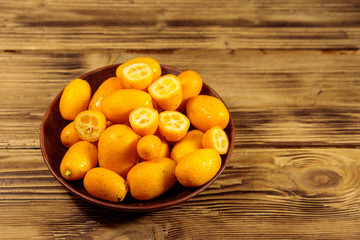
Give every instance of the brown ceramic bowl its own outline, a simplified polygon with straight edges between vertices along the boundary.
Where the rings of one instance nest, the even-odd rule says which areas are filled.
[[[169,191],[162,195],[154,199],[145,201],[140,201],[133,198],[128,194],[123,202],[119,203],[114,203],[94,198],[86,192],[81,180],[77,181],[67,181],[60,175],[60,163],[67,149],[60,141],[60,135],[61,131],[69,122],[62,118],[59,111],[59,102],[62,92],[60,92],[51,103],[46,112],[42,122],[40,134],[40,141],[42,153],[45,162],[51,172],[58,181],[72,193],[89,202],[98,206],[114,210],[123,211],[139,212],[155,210],[181,203],[197,195],[204,190],[218,178],[225,168],[231,156],[234,146],[234,131],[233,122],[230,115],[230,120],[228,125],[225,130],[229,138],[230,144],[229,150],[227,154],[222,156],[222,164],[220,169],[214,178],[204,185],[196,188],[187,188],[182,186],[178,183]],[[119,64],[115,64],[98,69],[85,74],[79,77],[89,82],[94,93],[103,81],[110,77],[115,76],[115,72]],[[177,75],[182,71],[173,67],[161,65],[163,74],[172,74]],[[211,88],[204,83],[201,94],[214,96],[221,99],[219,95]]]

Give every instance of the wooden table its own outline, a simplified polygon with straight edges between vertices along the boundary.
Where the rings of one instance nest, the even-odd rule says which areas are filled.
[[[164,1],[117,1],[113,0],[103,1],[90,0],[82,1],[29,0],[23,1],[0,0],[0,239],[324,239],[360,239],[360,55],[358,49],[360,45],[360,2],[347,0],[286,0]],[[48,105],[69,81],[90,70],[110,64],[119,63],[138,56],[153,57],[163,64],[175,66],[183,70],[192,69],[200,73],[204,81],[215,89],[223,98],[229,108],[235,124],[235,148],[229,164],[219,179],[198,196],[180,205],[148,213],[122,213],[98,208],[76,197],[61,186],[49,172],[42,158],[39,140],[40,124]]]

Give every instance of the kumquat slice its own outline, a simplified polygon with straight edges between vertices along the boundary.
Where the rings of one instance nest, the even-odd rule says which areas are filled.
[[[164,111],[159,114],[159,131],[162,137],[163,136],[167,141],[171,141],[173,142],[181,140],[186,134],[187,133],[190,126],[190,122],[188,118],[183,114],[179,112],[175,111]]]
[[[125,87],[129,89],[146,90],[152,81],[153,79],[153,73],[151,69],[147,64],[143,63],[134,63],[124,68],[122,74],[122,81]]]
[[[158,127],[159,119],[157,110],[154,109],[149,107],[141,107],[135,109],[130,113],[129,117],[129,121],[132,128],[138,135],[143,136],[147,135],[151,135],[155,133]]]
[[[151,84],[148,89],[149,93],[162,109],[170,111],[175,110],[179,107],[182,101],[182,91],[181,82],[176,76],[171,74],[167,74],[167,75],[162,76]]]
[[[216,126],[206,131],[202,138],[202,144],[204,148],[210,148],[214,149],[220,154],[225,154],[228,152],[229,146],[229,141],[227,135],[223,129],[218,126]]]
[[[81,112],[75,117],[74,124],[74,126],[75,130],[81,139],[90,142],[94,142],[98,140],[99,140],[100,135],[105,131],[107,124],[106,116],[105,118],[104,114],[98,111],[90,110],[86,110]]]

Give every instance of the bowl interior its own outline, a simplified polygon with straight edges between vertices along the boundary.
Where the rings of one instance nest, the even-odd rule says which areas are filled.
[[[62,130],[69,122],[62,118],[59,111],[59,103],[62,92],[60,92],[51,103],[45,115],[41,126],[40,137],[41,148],[44,160],[51,172],[57,180],[74,194],[85,200],[98,206],[121,211],[148,211],[162,208],[181,203],[190,198],[195,196],[208,187],[214,181],[215,181],[225,168],[231,156],[234,146],[234,131],[233,122],[231,116],[228,126],[224,129],[229,138],[230,144],[228,153],[222,156],[222,164],[220,170],[214,178],[204,185],[196,188],[188,188],[184,187],[178,183],[169,191],[162,195],[154,199],[146,201],[140,201],[133,198],[128,194],[123,202],[119,203],[114,203],[94,198],[88,194],[83,186],[82,180],[76,181],[67,181],[60,175],[60,163],[67,149],[60,141],[60,134]],[[115,72],[119,64],[115,64],[101,68],[85,74],[79,77],[89,82],[92,88],[93,94],[103,81],[111,77],[115,76]],[[177,75],[182,71],[174,67],[161,65],[163,74],[172,74]],[[201,94],[214,96],[221,99],[219,95],[210,87],[204,83]]]

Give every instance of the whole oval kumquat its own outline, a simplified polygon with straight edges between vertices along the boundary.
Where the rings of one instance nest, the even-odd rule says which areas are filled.
[[[125,125],[121,124],[116,124],[107,128],[101,135],[98,144],[98,156],[99,166],[105,168],[109,169],[117,173],[125,179],[130,169],[138,163],[139,157],[137,151],[137,145],[140,138],[131,128]]]
[[[199,149],[203,148],[202,143],[203,136],[204,134],[201,130],[195,129],[190,131],[186,134],[184,138],[177,142],[176,142],[171,151],[170,158],[176,161],[177,162],[185,155]]]
[[[98,153],[97,149],[95,145],[86,141],[79,141],[70,147],[65,154],[61,162],[60,167],[60,171],[62,176],[67,180],[79,180],[83,178],[88,171],[96,166],[98,162],[98,158],[97,157]]]
[[[78,113],[87,109],[91,96],[91,89],[90,85],[87,81],[80,79],[75,79],[68,83],[65,87],[61,96],[59,104],[59,110],[62,117],[67,120],[73,121]]]
[[[119,175],[113,171],[108,169],[99,167],[96,167],[88,171],[86,175],[85,175],[83,183],[86,190],[89,194],[97,198],[113,202],[122,202],[127,194],[129,188],[127,183],[124,178]]]
[[[113,92],[111,95],[104,99],[102,108],[105,115],[108,120],[114,123],[125,123],[129,121],[129,116],[132,110],[139,107],[152,107],[152,99],[150,95],[146,92],[140,90],[132,89],[123,89]]]
[[[95,92],[90,101],[88,109],[91,110],[96,110],[102,112],[103,112],[102,107],[102,101],[112,93],[116,91],[124,88],[122,81],[119,78],[115,77],[110,77],[101,84]]]
[[[202,130],[204,132],[215,126],[218,126],[223,129],[228,125],[229,119],[229,113],[226,107],[222,101],[212,96],[206,95],[199,95],[192,98],[187,102],[186,109],[186,113],[192,125],[198,129]]]
[[[176,181],[175,171],[176,163],[172,159],[168,158],[158,158],[153,160],[145,161],[140,163],[135,166],[129,171],[127,179],[130,189],[130,193],[133,198],[140,200],[147,200],[152,199],[161,195],[167,191],[175,185]]]
[[[155,135],[146,135],[140,139],[137,145],[137,151],[141,159],[142,158],[144,160],[149,160],[157,158],[161,156],[161,147],[162,143],[160,139],[160,138]]]
[[[212,179],[216,175],[219,170],[221,166],[221,158],[219,154],[216,150],[212,149],[202,148],[204,149],[195,150],[194,152],[184,155],[179,161],[176,167],[175,173],[179,183],[186,187],[197,187],[203,185]]]
[[[74,122],[70,122],[69,124],[65,126],[61,132],[60,137],[62,144],[69,148],[70,147],[76,143],[82,140],[78,135],[74,127]]]
[[[202,89],[203,83],[201,76],[196,72],[192,70],[188,70],[181,72],[177,77],[180,79],[182,88],[182,101],[180,105],[177,110],[181,112],[185,111],[187,101],[191,98],[199,95]]]

